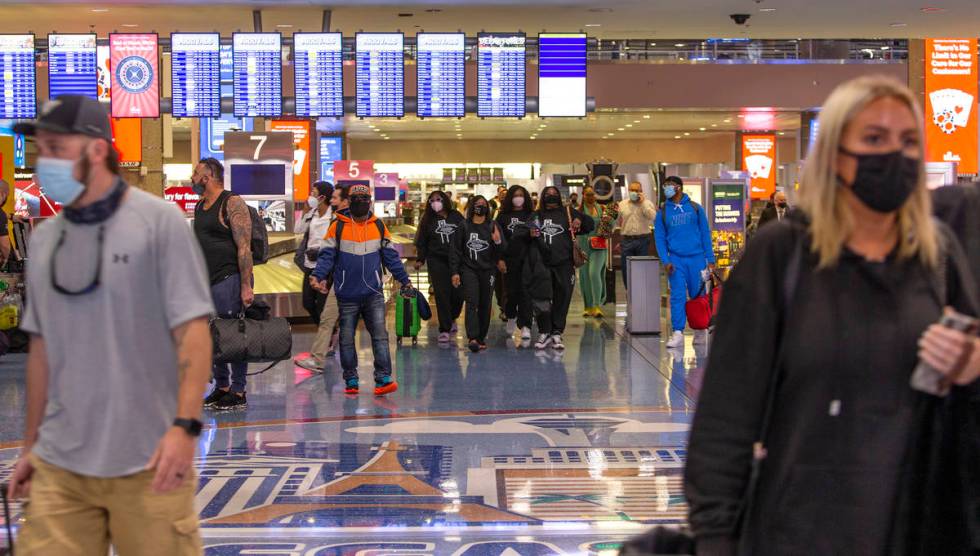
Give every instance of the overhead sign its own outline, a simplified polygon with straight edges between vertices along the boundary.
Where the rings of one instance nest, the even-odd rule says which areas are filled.
[[[524,117],[526,108],[526,36],[521,33],[502,34],[480,33],[478,37],[478,117]]]
[[[358,33],[355,38],[356,50],[356,111],[358,117],[396,117],[401,118],[404,114],[404,37],[402,33]]]
[[[374,160],[337,160],[334,164],[334,177],[337,182],[344,181],[367,181],[373,183],[374,175]]]
[[[296,117],[342,117],[344,113],[343,86],[343,42],[341,33],[297,33],[293,35],[294,47],[294,79],[296,103]]]
[[[294,148],[294,139],[290,134],[279,132],[228,132],[225,136],[225,165],[228,182],[226,186],[233,192],[244,197],[259,200],[270,200],[275,199],[286,200],[292,197]]]
[[[978,123],[977,110],[978,78],[977,39],[926,39],[925,93],[926,99],[926,130],[927,162],[957,162],[959,173],[974,174],[978,172]]]
[[[0,72],[4,78],[0,82],[0,118],[9,119],[33,119],[36,115],[36,89],[35,58],[34,35],[27,34],[23,35],[0,35]]]
[[[158,37],[154,32],[145,34],[110,34],[110,60],[109,64],[112,91],[111,98],[112,116],[118,118],[158,118],[160,113],[158,53]]]
[[[540,34],[538,39],[539,43],[539,102],[538,113],[540,117],[582,117],[586,116],[587,38],[585,34],[571,33],[573,34]]]
[[[95,34],[49,34],[48,39],[48,68],[49,98],[54,99],[64,94],[86,95],[93,98],[97,97],[97,81],[98,73],[97,42]]]
[[[220,37],[218,33],[173,33],[171,37],[171,64],[172,116],[182,118],[187,117],[212,118],[220,116]]]
[[[282,107],[282,50],[280,33],[234,33],[233,38],[234,87],[234,114],[240,117],[277,117],[281,115]]]
[[[310,179],[311,173],[311,140],[312,122],[308,120],[287,121],[283,120],[274,120],[269,122],[269,131],[288,132],[293,133],[293,160],[292,164],[294,200],[303,201],[309,196],[311,183]]]
[[[422,117],[465,117],[465,33],[418,33],[417,38],[417,116]]]
[[[742,135],[741,154],[743,167],[748,173],[751,180],[751,199],[767,199],[776,191],[776,136],[771,134],[763,135]]]

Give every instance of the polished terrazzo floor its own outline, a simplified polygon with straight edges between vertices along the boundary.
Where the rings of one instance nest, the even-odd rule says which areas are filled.
[[[507,336],[502,322],[494,318],[487,351],[471,355],[462,336],[448,347],[437,345],[435,327],[425,327],[418,345],[391,346],[400,392],[386,398],[344,396],[338,361],[328,362],[325,374],[315,374],[286,363],[250,380],[248,410],[207,415],[200,446],[198,503],[207,555],[478,555],[613,554],[621,541],[653,524],[680,524],[687,510],[680,489],[686,437],[706,353],[700,348],[665,350],[658,336],[630,337],[623,328],[623,306],[606,305],[606,320],[582,319],[580,300],[575,300],[565,337],[566,353],[538,352]],[[10,355],[0,363],[0,482],[7,474],[21,434],[24,402],[23,360]],[[358,337],[362,382],[371,382],[370,346],[363,328]],[[307,350],[312,338],[310,327],[299,328],[296,337],[296,352]]]

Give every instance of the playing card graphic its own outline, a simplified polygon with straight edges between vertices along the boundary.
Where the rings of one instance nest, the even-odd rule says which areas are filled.
[[[940,89],[929,94],[933,115],[933,123],[941,129],[945,134],[952,134],[959,128],[967,126],[974,100],[973,96],[963,91],[955,89]]]
[[[745,157],[745,166],[749,173],[752,179],[768,179],[771,173],[773,163],[773,159],[767,156],[759,154],[760,155],[752,155]]]

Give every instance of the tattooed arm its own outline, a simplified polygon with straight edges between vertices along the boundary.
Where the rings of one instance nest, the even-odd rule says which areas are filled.
[[[253,262],[250,244],[252,227],[251,218],[248,208],[240,196],[230,196],[227,202],[228,225],[232,231],[233,237],[238,250],[238,265],[241,278],[241,295],[243,304],[246,308],[254,302],[253,283]]]
[[[176,344],[178,383],[177,417],[187,419],[200,419],[202,408],[201,402],[211,370],[212,341],[207,317],[202,317],[190,321],[175,328],[172,333]],[[164,493],[176,489],[192,478],[193,462],[197,440],[180,427],[170,427],[159,443],[146,469],[156,471],[152,486],[157,493]]]

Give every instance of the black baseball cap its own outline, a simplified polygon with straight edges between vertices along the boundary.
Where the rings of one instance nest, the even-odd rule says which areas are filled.
[[[683,182],[681,178],[677,176],[670,176],[666,178],[665,178],[664,182],[665,184],[670,183],[674,184],[678,186],[683,186]]]
[[[29,136],[35,136],[38,130],[42,130],[62,134],[77,134],[104,139],[112,143],[112,133],[108,113],[98,100],[82,95],[63,95],[44,104],[38,117],[35,121],[17,123],[13,128],[13,132]]]

